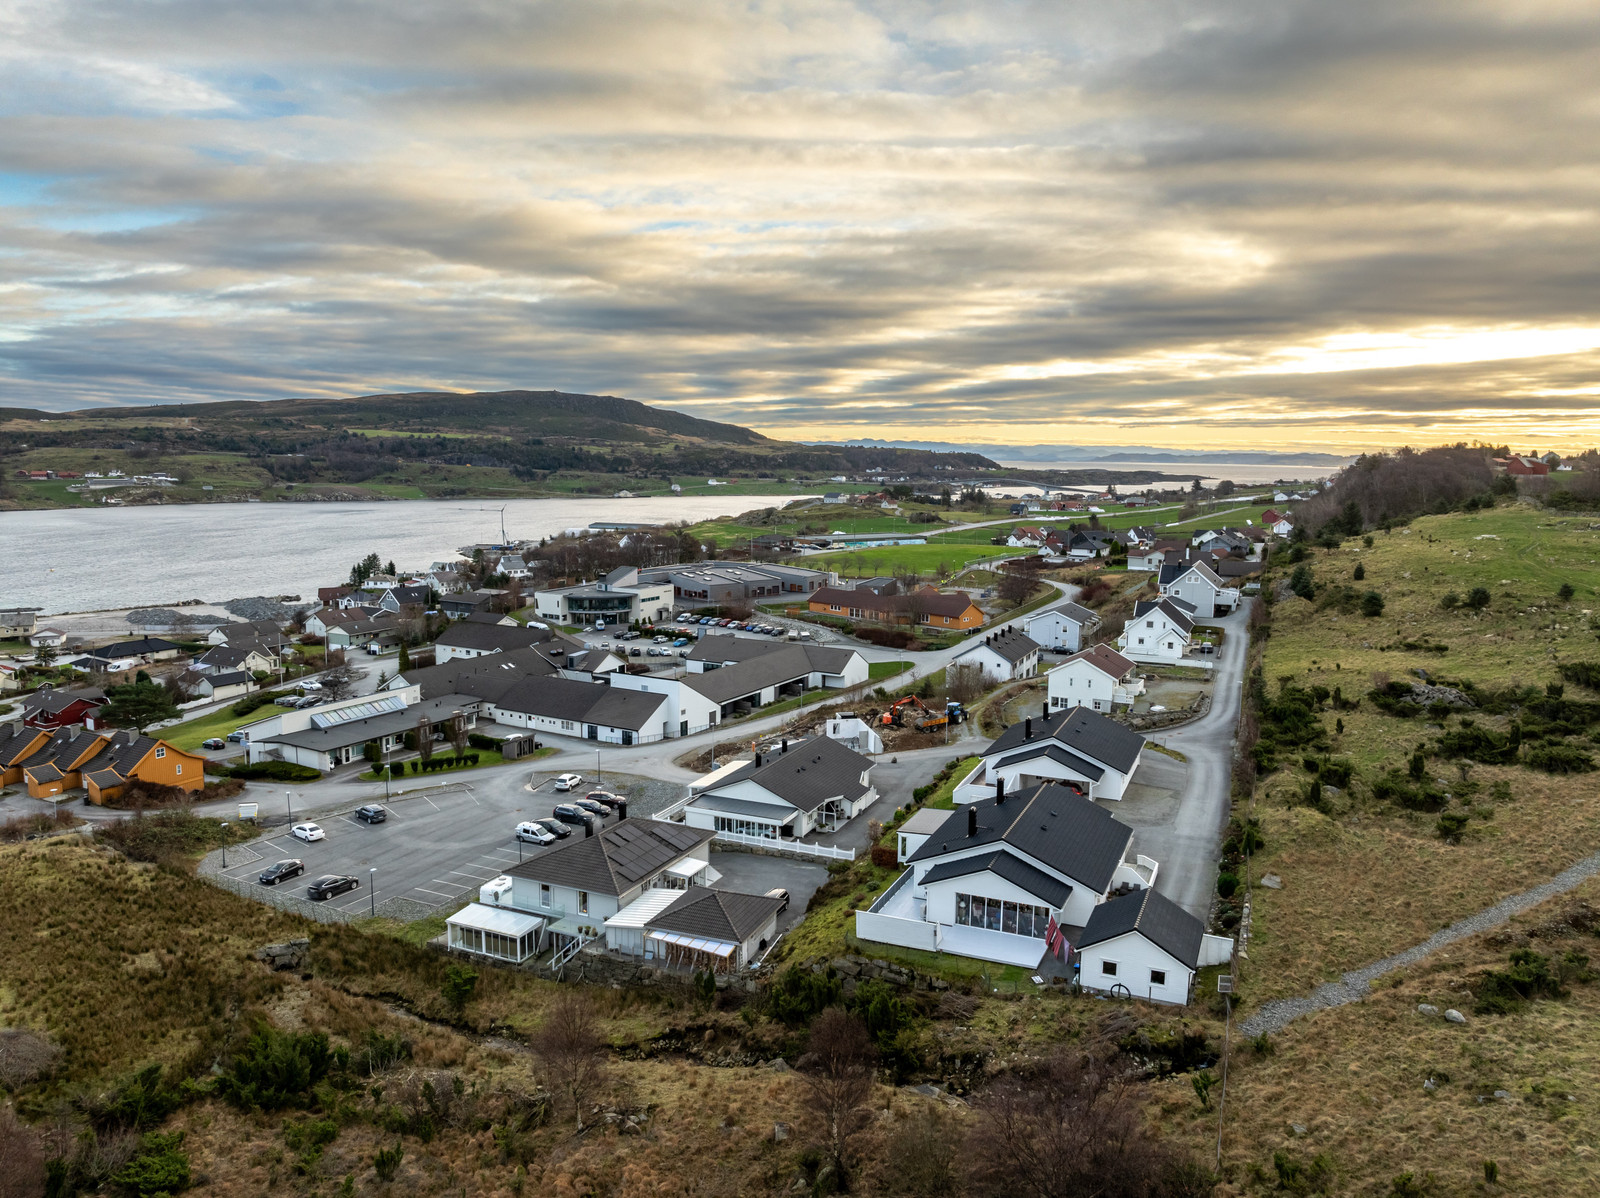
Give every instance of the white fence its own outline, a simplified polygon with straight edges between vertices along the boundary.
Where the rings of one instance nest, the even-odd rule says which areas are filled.
[[[718,831],[715,836],[715,840],[775,853],[833,860],[855,860],[856,849],[839,848],[793,840],[776,839],[731,832]]]
[[[937,951],[939,947],[938,925],[925,921],[884,915],[858,910],[855,914],[855,932],[858,940],[890,944],[909,948]]]

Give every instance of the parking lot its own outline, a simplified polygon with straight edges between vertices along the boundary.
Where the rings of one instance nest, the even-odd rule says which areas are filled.
[[[572,837],[547,848],[516,841],[516,824],[526,820],[549,821],[553,807],[588,790],[584,785],[571,795],[555,792],[553,777],[536,775],[524,784],[475,790],[468,784],[386,803],[387,821],[373,825],[357,820],[351,812],[315,818],[327,839],[306,843],[292,836],[288,825],[258,839],[229,849],[224,876],[250,885],[274,861],[293,858],[304,862],[305,874],[271,887],[253,887],[263,900],[286,906],[328,906],[357,915],[370,912],[404,921],[425,917],[437,908],[474,898],[480,886],[513,866],[584,836],[582,827],[571,827]],[[721,888],[759,893],[780,885],[791,892],[791,907],[780,920],[780,930],[799,920],[811,895],[826,877],[826,868],[815,863],[741,853],[712,852],[712,863],[722,875]],[[325,874],[351,874],[360,880],[360,888],[314,904],[305,896],[308,883]]]

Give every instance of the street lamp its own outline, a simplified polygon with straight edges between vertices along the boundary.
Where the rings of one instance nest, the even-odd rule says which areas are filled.
[[[222,836],[222,869],[227,870],[226,847],[227,829],[228,823],[224,821],[220,825]]]
[[[369,870],[369,884],[370,888],[369,893],[371,915],[375,918],[375,882],[376,868],[372,866]]]
[[[385,795],[387,801],[390,796],[389,781],[391,772],[389,767],[390,741],[387,737],[383,740],[384,747],[381,754],[381,766],[385,787]]]
[[[286,790],[286,804],[288,811],[288,817],[291,824],[293,823],[292,808],[292,792]]]
[[[601,751],[597,746],[596,753],[597,758],[596,775],[596,786],[603,785],[603,779],[601,773],[601,767],[600,763]]]

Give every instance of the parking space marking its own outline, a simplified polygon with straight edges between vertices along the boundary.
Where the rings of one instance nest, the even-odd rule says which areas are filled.
[[[425,893],[437,895],[441,898],[448,899],[454,898],[457,892],[448,893],[433,890],[428,887],[417,886],[412,889]]]
[[[472,878],[477,878],[478,876],[477,872],[471,871],[453,869],[446,872],[460,875]]]

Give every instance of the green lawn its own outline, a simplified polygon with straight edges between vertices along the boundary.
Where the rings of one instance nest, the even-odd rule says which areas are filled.
[[[214,737],[223,737],[244,725],[264,719],[280,710],[269,704],[245,716],[233,715],[231,704],[217,711],[157,731],[156,735],[178,748],[191,751],[198,750],[202,741]]]
[[[953,792],[957,785],[967,777],[982,759],[974,756],[962,760],[947,780],[925,801],[924,806],[939,809],[954,810]]]
[[[924,575],[948,575],[972,562],[997,557],[1014,556],[1019,552],[1016,548],[990,545],[942,544],[936,540],[924,545],[900,546],[853,550],[817,555],[806,555],[796,559],[796,564],[812,569],[837,571],[841,576],[862,578],[912,572]]]
[[[869,663],[869,681],[878,681],[895,676],[911,668],[913,663],[906,661],[889,661],[887,662],[875,662]]]

